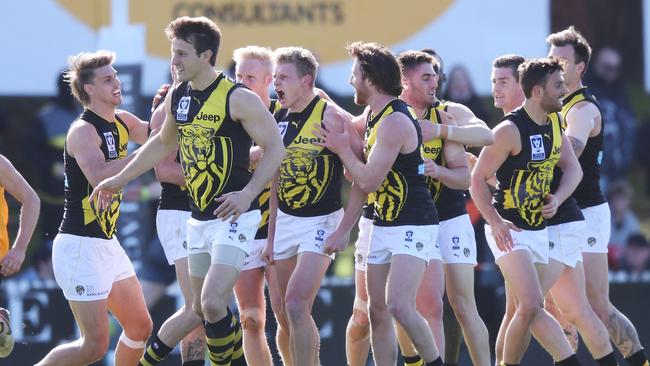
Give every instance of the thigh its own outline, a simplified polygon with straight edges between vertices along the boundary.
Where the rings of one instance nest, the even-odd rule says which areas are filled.
[[[370,310],[386,307],[386,293],[388,277],[391,266],[389,263],[383,264],[375,264],[369,263],[366,272],[366,285]]]
[[[89,301],[70,301],[69,304],[80,330],[82,337],[89,337],[92,339],[102,338],[104,337],[108,338],[109,334],[109,320],[107,312],[108,306],[108,302],[105,298],[101,300]]]
[[[455,304],[460,300],[474,300],[474,266],[471,264],[444,264],[445,284],[447,295],[451,304]]]
[[[366,271],[355,270],[355,296],[363,301],[367,302],[368,298],[368,294],[366,286]]]
[[[175,268],[176,276],[178,283],[184,298],[186,304],[190,304],[192,297],[192,287],[191,285],[187,257],[179,259],[174,262]]]
[[[418,308],[425,309],[433,303],[437,303],[440,307],[442,304],[442,299],[444,295],[445,287],[445,272],[441,260],[430,260],[423,275],[417,294],[417,298]]]
[[[529,251],[521,250],[517,250],[509,253],[501,258],[498,264],[508,285],[509,295],[512,295],[514,301],[518,304],[524,301],[537,301],[540,305],[542,302],[542,291],[541,286],[533,260],[532,256]]]
[[[134,276],[114,283],[110,294],[108,298],[108,308],[115,316],[125,330],[133,324],[140,324],[143,319],[150,319],[150,317],[145,302],[141,287],[136,277]]]
[[[427,263],[421,259],[408,255],[399,254],[393,256],[389,273],[386,292],[387,299],[395,299],[412,301],[415,304],[416,297],[422,278],[427,267]]]
[[[296,266],[287,285],[286,298],[294,297],[313,302],[320,287],[323,278],[330,263],[330,258],[323,255],[311,252],[303,252],[298,255]]]
[[[609,278],[607,254],[597,253],[583,252],[585,283],[586,291],[590,302],[592,302],[592,307],[594,301],[603,302],[608,301],[609,297]]]
[[[295,256],[290,258],[281,260],[276,260],[271,276],[275,278],[276,289],[278,294],[281,301],[284,301],[286,295],[287,289],[288,284],[295,269],[297,264],[297,256]]]
[[[242,271],[239,276],[234,288],[237,301],[240,310],[254,308],[265,308],[264,297],[264,271],[262,267],[253,269]]]

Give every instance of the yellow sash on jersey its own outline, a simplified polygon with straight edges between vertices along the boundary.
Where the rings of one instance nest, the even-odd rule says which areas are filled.
[[[435,162],[440,163],[436,160],[439,158],[444,159],[442,155],[442,149],[443,141],[439,137],[423,142],[421,150],[422,152],[422,157],[430,159]],[[442,187],[442,182],[437,179],[427,176],[426,177],[426,182],[429,189],[432,194],[433,201],[436,202],[440,194]],[[433,124],[440,124],[439,117],[434,108],[428,108],[427,116]]]

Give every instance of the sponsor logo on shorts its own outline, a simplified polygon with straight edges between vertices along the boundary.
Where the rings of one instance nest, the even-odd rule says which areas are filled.
[[[369,254],[368,259],[375,259],[378,257],[375,255],[370,255]]]
[[[418,242],[417,241],[416,246],[417,251],[422,251],[424,247],[424,244],[422,242]]]
[[[357,254],[356,262],[359,264],[363,262],[363,255],[361,254]]]
[[[596,239],[595,237],[590,237],[589,236],[588,241],[589,246],[593,246],[595,245],[597,240]]]
[[[317,233],[317,237],[316,235],[315,240],[320,241],[324,241],[324,237],[325,231],[321,229],[318,229],[316,233]]]
[[[246,237],[244,234],[239,234],[238,238],[240,242],[242,242],[246,241],[247,238]]]
[[[551,241],[549,241],[549,249],[552,250],[554,249],[555,245],[555,243]]]
[[[184,240],[182,245],[183,249],[187,249],[187,242],[185,241]]]
[[[236,233],[237,231],[237,229],[238,223],[231,223],[230,226],[229,232],[232,233]]]
[[[413,238],[413,231],[409,230],[405,232],[405,239],[403,239],[407,242],[411,242],[413,241],[412,236]]]
[[[465,257],[469,257],[471,253],[470,249],[466,247],[463,250],[463,255],[464,253]]]
[[[84,286],[80,285],[77,285],[75,289],[78,295],[82,295],[85,291],[85,290]]]

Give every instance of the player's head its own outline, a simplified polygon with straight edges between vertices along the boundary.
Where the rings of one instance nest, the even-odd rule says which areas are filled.
[[[65,78],[69,83],[73,96],[86,108],[93,102],[105,103],[114,106],[118,106],[122,101],[120,82],[117,76],[117,72],[112,65],[115,60],[115,54],[111,51],[101,50],[93,53],[87,52],[83,52],[68,58],[69,69],[65,74]]]
[[[444,66],[443,61],[439,53],[437,53],[434,49],[430,48],[425,48],[420,51],[428,54],[434,58],[434,69],[438,75],[438,80],[437,91],[442,91],[443,84],[447,81],[446,73],[444,71]]]
[[[511,111],[522,104],[525,98],[523,91],[519,83],[518,67],[526,60],[520,55],[509,54],[497,58],[493,61],[491,78],[492,86],[492,93],[495,107],[501,109],[505,112]]]
[[[565,68],[565,77],[567,84],[573,85],[581,80],[587,70],[591,56],[591,48],[585,37],[572,26],[559,32],[551,34],[546,38],[546,42],[550,45],[549,57],[555,57],[560,59],[566,63]]]
[[[273,57],[272,52],[269,48],[257,46],[249,46],[236,49],[233,53],[233,60],[235,63],[235,76],[237,81],[245,85],[261,97],[268,97],[268,89],[273,79]]]
[[[165,30],[166,35],[171,42],[172,64],[180,82],[193,80],[202,70],[214,67],[221,39],[221,33],[217,25],[211,20],[205,17],[189,17],[186,16],[177,18],[169,23]]]
[[[562,108],[562,103],[561,98],[568,92],[562,75],[563,71],[563,66],[560,60],[553,58],[541,58],[528,60],[521,64],[518,69],[521,87],[527,99],[539,103],[540,107],[548,113],[560,111]]]
[[[419,51],[410,51],[401,52],[398,56],[398,60],[401,70],[404,89],[401,96],[411,105],[416,108],[425,108],[433,104],[436,100],[435,93],[437,88],[438,78],[437,74],[434,69],[434,58],[426,53]]]
[[[315,57],[312,52],[306,49],[298,47],[282,47],[274,51],[275,60],[274,81],[274,87],[279,100],[283,107],[291,108],[298,102],[312,95],[319,65]]]
[[[369,96],[373,93],[378,93],[398,97],[401,93],[403,88],[401,82],[401,73],[398,61],[389,49],[377,43],[373,43],[355,42],[347,47],[347,51],[354,59],[351,76],[349,81],[355,90],[355,103],[359,105],[363,105],[367,104]]]

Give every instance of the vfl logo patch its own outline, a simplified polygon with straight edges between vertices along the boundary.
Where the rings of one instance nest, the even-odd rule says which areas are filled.
[[[530,138],[531,152],[531,160],[535,161],[536,160],[545,160],[545,151],[543,143],[542,135],[538,134],[537,135],[533,135],[528,138]]]
[[[453,236],[452,239],[452,244],[453,242],[452,249],[453,250],[460,250],[459,241],[460,240],[458,236]]]
[[[230,233],[236,233],[237,231],[237,229],[238,223],[231,223],[230,226],[231,226],[229,230]]]
[[[325,233],[325,231],[321,229],[318,229],[317,232],[317,237],[316,235],[315,240],[319,241],[323,241],[324,239],[323,237]]]
[[[108,157],[109,159],[113,159],[118,157],[118,154],[116,149],[115,140],[112,132],[104,132],[103,134],[104,136],[108,152]]]
[[[176,120],[179,121],[187,121],[187,119],[189,111],[191,98],[190,96],[183,96],[185,97],[181,97],[178,103],[176,116]]]
[[[288,121],[281,121],[283,122],[279,122],[278,125],[279,131],[283,139],[288,127]]]
[[[412,237],[413,235],[413,231],[409,230],[410,231],[406,231],[405,235],[405,239],[403,239],[407,242],[411,242],[413,241]]]

